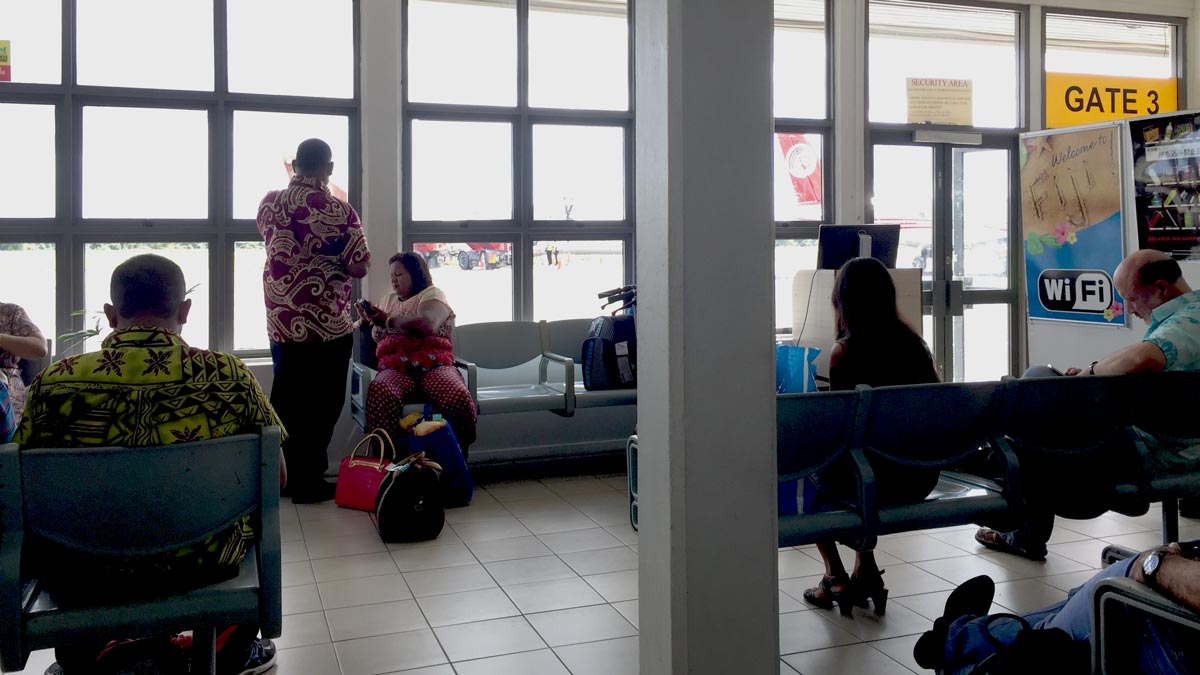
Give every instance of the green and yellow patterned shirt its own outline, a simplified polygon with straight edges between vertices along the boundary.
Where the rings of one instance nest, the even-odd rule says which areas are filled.
[[[23,447],[142,447],[187,442],[258,432],[262,426],[282,426],[256,379],[235,356],[189,347],[179,335],[164,329],[135,327],[112,332],[98,352],[65,357],[46,369],[29,388],[26,409],[15,441]],[[103,572],[136,579],[140,575],[179,575],[239,565],[253,536],[249,515],[225,531],[170,554],[132,561],[90,561]]]

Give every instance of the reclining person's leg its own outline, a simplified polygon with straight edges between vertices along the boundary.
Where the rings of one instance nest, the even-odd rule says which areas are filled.
[[[996,643],[1003,646],[1011,646],[1022,627],[1016,620],[997,619],[987,626],[987,616],[963,615],[949,625],[945,650],[945,668],[947,672],[977,664],[998,650]],[[1086,641],[1090,638],[1093,588],[1103,579],[1126,576],[1135,559],[1129,559],[1099,572],[1082,585],[1070,591],[1067,598],[1041,610],[1023,615],[1033,630],[1061,629],[1075,641]]]

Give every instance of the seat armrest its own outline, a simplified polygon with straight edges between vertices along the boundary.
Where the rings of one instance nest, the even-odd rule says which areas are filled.
[[[455,366],[464,372],[468,389],[478,411],[479,404],[478,393],[478,377],[476,364],[456,356],[455,359]]]
[[[1021,485],[1021,479],[1018,460],[1016,454],[1007,438],[999,436],[994,438],[991,443],[992,449],[996,456],[1000,457],[1003,463],[1002,483],[1002,493],[1009,505],[1010,512],[1020,513],[1023,508]]]
[[[573,359],[548,351],[543,351],[539,366],[539,384],[547,384],[548,365],[553,362],[562,365],[564,369],[564,411],[566,416],[572,416],[576,407],[575,384],[574,380],[575,374],[575,365]]]
[[[856,507],[862,519],[863,525],[863,534],[861,539],[854,548],[867,551],[874,550],[877,543],[879,530],[879,506],[877,498],[877,489],[875,473],[861,448],[853,445],[847,452],[857,479],[857,489],[858,503]]]
[[[1132,425],[1125,427],[1126,434],[1136,451],[1138,462],[1138,474],[1129,482],[1137,486],[1139,500],[1148,508],[1151,497],[1150,490],[1150,478],[1152,463],[1150,456],[1152,452]]]
[[[1154,618],[1195,631],[1200,631],[1200,614],[1156,590],[1128,578],[1116,577],[1102,580],[1094,587],[1092,597],[1092,629],[1093,673],[1116,673],[1122,665],[1116,660],[1123,656],[1128,657],[1128,649],[1122,653],[1120,641],[1131,636],[1129,631],[1121,629],[1121,615],[1127,610],[1132,609]]]
[[[376,351],[377,346],[370,328],[363,326],[355,328],[355,339],[353,347],[353,361],[372,369],[378,370],[378,362]]]
[[[352,378],[357,378],[362,384],[364,395],[366,389],[379,373],[376,369],[358,362],[352,362],[351,365]]]
[[[0,671],[13,672],[24,669],[28,652],[22,642],[22,632],[13,627],[21,625],[22,596],[21,571],[21,558],[25,525],[22,500],[20,459],[17,444],[0,445],[0,531],[4,532],[0,539],[0,626],[5,626],[0,632]]]

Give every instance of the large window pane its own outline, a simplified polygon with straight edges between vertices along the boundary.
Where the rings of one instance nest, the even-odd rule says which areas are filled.
[[[513,288],[512,245],[506,242],[460,242],[442,243],[415,243],[414,249],[423,254],[430,263],[433,283],[446,293],[448,302],[455,313],[457,325],[485,322],[513,320]],[[378,301],[380,297],[372,297],[371,301]]]
[[[558,0],[531,0],[529,4],[529,104],[534,107],[618,110],[628,110],[628,49],[627,6],[625,0],[587,0],[565,3]]]
[[[333,151],[334,171],[331,181],[332,192],[345,199],[350,186],[348,151],[348,118],[340,116],[240,111],[234,113],[233,141],[234,149],[233,217],[251,219],[256,217],[258,204],[267,192],[285,187],[291,175],[291,163],[300,142],[308,138],[320,138],[330,144]]]
[[[233,267],[234,273],[234,350],[264,350],[270,347],[267,330],[265,303],[263,289],[263,271],[266,258],[264,244],[260,241],[240,241],[235,243]]]
[[[99,350],[102,341],[111,331],[103,314],[103,305],[110,302],[110,283],[113,270],[124,261],[136,255],[155,254],[168,257],[179,265],[183,272],[188,291],[187,298],[193,301],[187,324],[183,328],[183,337],[192,347],[207,348],[209,344],[209,294],[210,296],[208,244],[194,243],[91,243],[86,245],[83,266],[85,285],[85,307],[74,309],[85,314],[84,327],[100,331],[98,335],[85,340],[85,351]]]
[[[624,130],[619,127],[590,127],[559,125],[533,125],[533,192],[535,220],[620,220],[624,218]]]
[[[956,344],[956,359],[962,359],[955,363],[955,381],[982,381],[997,380],[1010,373],[1009,316],[1010,307],[1006,304],[977,304],[965,306],[963,316],[953,318],[953,327]]]
[[[9,40],[11,69],[7,76],[9,81],[20,83],[61,84],[62,19],[60,2],[48,0],[4,0],[0,5],[0,40]]]
[[[1176,59],[1174,53],[1176,26],[1169,24],[1123,19],[1047,14],[1045,18],[1045,68],[1047,72],[1073,73],[1152,78],[1169,78],[1175,76]]]
[[[513,218],[512,128],[510,123],[476,122],[457,122],[414,120],[412,124],[412,219],[417,220],[507,220]]]
[[[774,146],[774,217],[776,221],[823,221],[823,199],[822,134],[776,133]]]
[[[874,149],[874,186],[873,195],[874,223],[901,225],[896,267],[901,268],[913,267],[923,269],[923,279],[932,280],[932,220],[934,185],[933,176],[933,148],[926,146],[896,146],[876,145]]]
[[[774,83],[774,116],[781,118],[825,118],[827,114],[827,86],[825,14],[825,0],[775,0],[773,79]]]
[[[104,107],[84,107],[83,112],[83,216],[89,218],[205,218],[208,214],[208,125],[206,111]]]
[[[815,270],[817,266],[817,239],[782,239],[775,242],[775,325],[778,330],[792,331],[794,313],[793,284],[795,275],[802,270]]]
[[[354,89],[353,6],[351,0],[228,0],[228,36],[229,90],[235,92],[343,98],[352,98]]]
[[[516,106],[516,46],[517,36],[515,3],[511,0],[493,0],[488,2],[427,0],[410,0],[408,7],[408,71],[407,96],[410,101],[508,106]]]
[[[873,0],[870,5],[869,74],[870,89],[869,118],[871,122],[908,123],[907,78],[948,78],[970,80],[972,87],[972,125],[978,127],[1014,128],[1017,124],[1018,114],[1017,12],[978,7],[964,7],[898,0]]]
[[[600,241],[544,241],[533,241],[534,319],[548,321],[572,318],[585,318],[599,315],[602,301],[597,298],[597,293],[624,286],[624,243],[618,240]],[[610,305],[608,311],[618,308]]]
[[[55,106],[49,105],[0,104],[0,131],[0,155],[6,168],[0,184],[0,218],[37,217],[55,217]]]
[[[80,84],[124,87],[199,90],[212,90],[214,86],[213,67],[213,9],[211,0],[171,0],[77,0],[77,79]]]
[[[1008,238],[1010,203],[1009,151],[1002,149],[970,149],[954,148],[955,176],[957,194],[952,213],[952,257],[954,278],[962,280],[967,289],[1008,289]]]
[[[3,291],[0,302],[13,303],[21,306],[46,338],[53,339],[57,346],[56,319],[56,268],[55,245],[51,243],[0,243],[0,287]]]

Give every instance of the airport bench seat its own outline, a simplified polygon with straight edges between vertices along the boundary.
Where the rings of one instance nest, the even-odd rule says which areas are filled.
[[[479,415],[545,411],[564,416],[573,415],[573,398],[546,383],[550,365],[556,365],[563,372],[563,381],[574,383],[574,364],[567,359],[543,355],[541,326],[535,322],[487,322],[456,327],[453,337],[456,366],[462,373]],[[366,429],[366,398],[369,387],[377,373],[374,342],[369,331],[360,330],[357,355],[352,365],[351,396],[351,415],[362,429]],[[496,384],[479,386],[479,371],[502,370],[519,366],[539,358],[539,376],[537,382]],[[413,401],[404,405],[404,414],[423,411],[425,402]]]
[[[1092,650],[1092,671],[1098,675],[1120,675],[1136,671],[1132,659],[1137,650],[1130,640],[1143,640],[1143,632],[1130,625],[1130,619],[1151,618],[1161,623],[1168,624],[1180,634],[1187,630],[1194,637],[1200,637],[1200,614],[1158,591],[1128,578],[1119,577],[1101,580],[1093,589],[1091,642]]]
[[[576,366],[572,396],[574,400],[573,408],[578,409],[598,408],[629,405],[637,405],[637,388],[588,391],[584,385],[583,370],[582,344],[587,336],[593,319],[569,319],[541,322],[543,351],[545,356],[560,360],[569,358]],[[561,381],[549,382],[554,389],[566,393],[565,383]]]
[[[24,669],[30,651],[88,641],[170,634],[193,629],[196,648],[192,672],[215,674],[215,631],[231,624],[257,623],[264,637],[280,637],[282,628],[281,559],[278,509],[280,428],[267,426],[262,433],[147,448],[104,448],[20,449],[14,444],[0,446],[0,671],[12,672]],[[220,532],[247,514],[254,516],[254,540],[235,578],[182,593],[82,605],[60,606],[36,578],[36,570],[21,568],[27,533],[75,550],[118,557],[134,557],[178,549]]]

